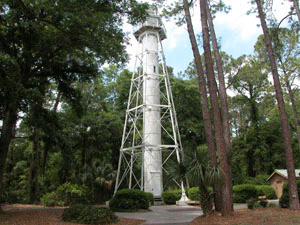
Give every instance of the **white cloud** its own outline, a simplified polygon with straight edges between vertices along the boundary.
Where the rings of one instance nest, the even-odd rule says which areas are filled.
[[[247,11],[256,6],[244,1],[236,0],[224,0],[224,2],[232,7],[231,11],[227,14],[218,14],[214,24],[217,25],[226,27],[226,29],[234,31],[239,31],[241,38],[246,41],[253,37],[254,34],[261,33],[261,28],[257,26],[260,22],[257,17],[257,13],[253,13],[247,16]],[[273,1],[272,13],[268,13],[269,16],[273,14],[273,18],[280,20],[287,15],[291,4],[290,2],[286,2],[282,5],[281,1]]]
[[[171,49],[175,49],[180,44],[183,39],[183,38],[186,34],[186,31],[183,26],[180,27],[176,26],[175,22],[171,21],[169,22],[164,22],[167,32],[167,39],[164,41],[167,48]]]
[[[217,14],[217,16],[214,22],[216,28],[216,32],[218,32],[218,30],[225,30],[229,33],[232,32],[240,38],[245,41],[252,39],[254,35],[255,37],[260,31],[260,29],[256,26],[259,22],[255,15],[253,14],[247,15],[247,12],[252,6],[244,1],[235,1],[237,0],[230,1],[226,0],[225,3],[231,6],[231,10],[228,14],[222,13]]]
[[[128,36],[130,39],[129,45],[126,46],[126,50],[129,56],[129,61],[127,65],[127,68],[132,71],[134,68],[135,58],[136,52],[137,54],[136,50],[138,45],[138,43],[135,38],[133,34],[131,32]]]

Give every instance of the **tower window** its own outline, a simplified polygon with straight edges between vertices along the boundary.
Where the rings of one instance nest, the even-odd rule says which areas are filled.
[[[153,72],[156,73],[156,66],[153,66]]]

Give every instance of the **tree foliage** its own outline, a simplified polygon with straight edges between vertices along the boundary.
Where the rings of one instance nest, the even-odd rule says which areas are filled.
[[[90,80],[97,75],[101,66],[105,63],[112,63],[121,64],[125,62],[127,57],[125,51],[126,38],[121,28],[124,16],[128,16],[129,22],[134,23],[145,19],[146,4],[138,4],[134,1],[51,1],[38,1],[16,0],[10,1],[2,0],[0,10],[0,62],[1,66],[0,75],[0,118],[3,123],[1,129],[0,146],[0,183],[1,185],[5,162],[11,139],[15,136],[14,129],[18,119],[22,114],[29,119],[36,132],[41,132],[42,124],[47,124],[52,119],[56,120],[55,115],[51,115],[44,100],[52,83],[56,88],[55,92],[62,96],[72,106],[77,109],[77,113],[81,113],[80,100],[80,94],[75,87],[76,82]],[[69,146],[58,138],[59,143],[65,151],[69,151]],[[64,160],[68,161],[67,154],[63,154]],[[33,167],[32,176],[37,172]],[[38,147],[38,140],[34,146]],[[45,134],[48,130],[43,130]],[[38,138],[39,134],[34,136]]]

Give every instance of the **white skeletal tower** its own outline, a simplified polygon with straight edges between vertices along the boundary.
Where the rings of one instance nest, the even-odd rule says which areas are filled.
[[[168,160],[180,162],[182,150],[179,132],[167,68],[165,62],[161,41],[166,39],[166,33],[160,17],[158,16],[156,7],[152,6],[148,11],[149,15],[144,23],[139,25],[134,33],[139,44],[136,57],[135,68],[132,76],[128,102],[121,146],[115,192],[120,188],[139,188],[144,191],[153,193],[155,199],[161,199],[161,195],[163,191],[163,174],[168,174],[166,164]],[[182,183],[176,183],[183,188]]]

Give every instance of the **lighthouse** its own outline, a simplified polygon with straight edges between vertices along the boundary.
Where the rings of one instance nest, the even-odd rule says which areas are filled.
[[[134,35],[138,43],[134,70],[132,75],[124,126],[120,153],[115,192],[121,188],[138,188],[146,192],[152,193],[156,202],[162,202],[162,194],[164,186],[164,182],[170,174],[167,166],[169,159],[179,163],[182,156],[182,149],[169,77],[163,52],[162,41],[167,38],[165,29],[155,6],[151,6],[148,10],[148,16],[145,22],[140,24],[135,28]],[[184,192],[182,181],[170,179],[180,186]]]

